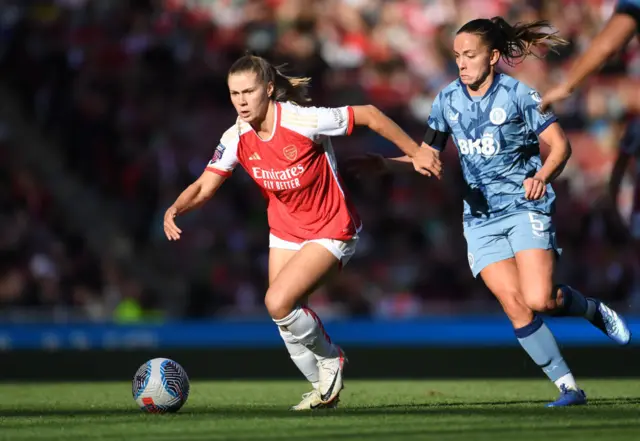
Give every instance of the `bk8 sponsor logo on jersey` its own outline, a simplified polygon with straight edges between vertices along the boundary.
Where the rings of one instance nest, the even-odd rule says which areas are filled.
[[[481,155],[485,157],[492,157],[498,154],[500,150],[500,144],[494,139],[493,135],[489,133],[485,133],[480,139],[458,139],[457,142],[460,154],[465,155]]]

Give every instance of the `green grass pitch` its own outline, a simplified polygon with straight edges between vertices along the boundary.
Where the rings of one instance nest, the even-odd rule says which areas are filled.
[[[130,383],[0,384],[0,440],[186,440],[395,440],[546,440],[640,440],[640,380],[591,380],[580,381],[591,401],[588,406],[547,410],[543,405],[557,396],[555,388],[544,380],[508,381],[347,381],[347,388],[343,391],[340,409],[298,413],[288,411],[288,406],[298,401],[306,386],[303,381],[277,382],[193,382],[189,400],[180,412],[170,415],[145,414],[138,410],[131,396]]]

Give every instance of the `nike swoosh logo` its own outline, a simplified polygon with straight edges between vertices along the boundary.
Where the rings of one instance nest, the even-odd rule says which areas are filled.
[[[333,390],[335,386],[336,381],[339,373],[339,369],[334,376],[333,380],[329,388],[326,393],[321,395],[322,402],[328,400],[331,395]]]
[[[315,409],[321,408],[324,405],[321,403],[317,403],[319,404],[312,405],[314,404],[310,405],[310,409],[314,410]]]
[[[326,402],[329,398],[331,395],[336,383],[338,375],[339,375],[343,367],[344,363],[344,355],[341,349],[339,347],[339,353],[340,361],[338,369],[335,374],[332,382],[329,388],[325,394],[321,394],[321,400]]]

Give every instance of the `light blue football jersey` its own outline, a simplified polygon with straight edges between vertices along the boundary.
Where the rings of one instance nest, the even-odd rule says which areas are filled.
[[[523,183],[525,178],[533,176],[542,166],[538,137],[547,127],[558,119],[552,112],[543,113],[539,112],[540,95],[533,89],[506,74],[496,74],[492,84],[483,97],[471,97],[461,80],[455,80],[440,92],[433,103],[428,123],[432,129],[450,134],[458,150],[466,186],[464,201],[464,222],[468,225],[478,224],[488,219],[525,211],[552,214],[554,207],[555,193],[549,184],[546,195],[538,201],[525,200]]]

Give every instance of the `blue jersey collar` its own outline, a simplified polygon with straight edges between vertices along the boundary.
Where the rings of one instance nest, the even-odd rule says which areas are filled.
[[[478,98],[483,99],[489,96],[495,89],[499,83],[500,78],[502,75],[502,73],[496,72],[493,80],[491,84],[484,95]],[[471,97],[465,84],[458,78],[458,82],[463,92],[469,100],[474,101],[473,97]]]

